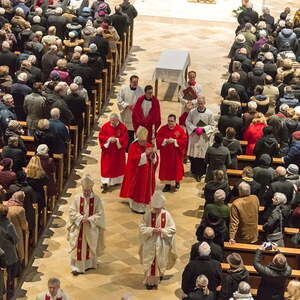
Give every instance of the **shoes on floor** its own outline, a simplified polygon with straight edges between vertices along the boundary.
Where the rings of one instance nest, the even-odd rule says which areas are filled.
[[[175,184],[175,188],[177,191],[180,187],[180,182],[176,182]]]
[[[75,271],[72,271],[72,274],[75,276],[77,276],[84,273],[81,272]]]
[[[108,185],[107,184],[103,184],[101,188],[102,188],[102,193],[104,193],[108,192]]]
[[[164,188],[163,187],[163,192],[170,192],[171,190],[171,185],[170,184],[166,184]]]

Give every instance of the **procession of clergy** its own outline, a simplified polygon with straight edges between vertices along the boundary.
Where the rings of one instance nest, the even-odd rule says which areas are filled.
[[[153,95],[153,88],[149,85],[142,89],[138,84],[139,78],[134,75],[130,77],[130,82],[120,90],[118,98],[118,105],[120,112],[120,117],[113,112],[110,116],[110,120],[102,126],[99,132],[99,141],[101,149],[101,176],[103,193],[109,192],[110,187],[121,184],[120,197],[128,199],[130,209],[135,213],[143,214],[140,230],[141,239],[140,256],[145,272],[145,284],[147,289],[157,288],[159,282],[163,277],[165,270],[172,268],[176,259],[175,238],[176,228],[173,218],[165,208],[165,199],[163,192],[177,191],[184,176],[184,163],[186,156],[190,157],[192,174],[196,174],[196,181],[201,180],[201,175],[205,174],[206,167],[204,158],[207,149],[210,145],[215,130],[213,113],[205,107],[205,99],[202,95],[201,86],[195,81],[197,73],[191,70],[188,74],[188,81],[178,94],[182,105],[182,113],[177,124],[176,116],[172,114],[168,116],[167,125],[161,125],[161,116],[159,100]],[[102,203],[99,197],[93,193],[94,182],[90,175],[86,175],[81,179],[82,193],[75,198],[69,207],[70,223],[68,230],[68,240],[70,245],[71,259],[71,270],[75,276],[97,267],[97,259],[104,247],[103,236],[105,228],[105,218]],[[165,183],[163,191],[156,190],[156,170],[159,165],[159,179]],[[128,154],[126,163],[126,151]]]

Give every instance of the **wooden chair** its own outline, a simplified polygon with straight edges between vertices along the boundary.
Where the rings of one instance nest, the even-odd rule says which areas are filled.
[[[48,214],[48,188],[45,184],[43,187],[44,192],[45,206],[43,209],[43,226],[46,227]]]
[[[74,165],[77,160],[78,156],[78,145],[79,141],[78,134],[78,126],[76,125],[77,126],[71,125],[73,126],[69,126],[71,138],[71,149],[72,161]]]
[[[253,263],[256,249],[259,248],[259,245],[249,244],[245,244],[239,243],[231,244],[228,242],[224,242],[224,255],[226,256],[233,252],[238,252],[242,257],[245,264],[252,265]],[[300,263],[300,249],[283,247],[279,247],[280,252],[285,255],[290,266],[294,269],[299,269]],[[274,256],[275,251],[264,251],[262,255],[262,263],[266,264],[271,263]]]
[[[28,265],[29,257],[29,232],[30,231],[26,230],[24,232],[23,230],[24,244],[24,266],[26,267]]]
[[[37,245],[38,240],[38,236],[39,220],[38,205],[39,204],[35,203],[33,205],[34,211],[35,223],[34,234],[33,232],[34,238],[34,245]]]

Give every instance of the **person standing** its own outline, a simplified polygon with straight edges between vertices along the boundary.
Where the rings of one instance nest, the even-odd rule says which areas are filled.
[[[151,211],[147,211],[143,218],[139,228],[141,237],[141,244],[139,254],[144,268],[145,276],[145,284],[147,289],[157,289],[159,281],[163,279],[164,274],[167,269],[171,269],[174,265],[177,257],[175,246],[175,239],[176,227],[173,219],[170,213],[164,209],[166,200],[161,191],[156,191],[153,195],[151,201]]]
[[[171,191],[171,186],[170,181],[175,181],[175,189],[179,189],[181,181],[184,175],[183,160],[187,142],[187,138],[186,134],[182,128],[176,122],[176,117],[173,113],[168,116],[168,124],[163,126],[158,130],[157,135],[157,145],[160,152],[160,159],[159,180],[167,182],[162,192],[167,192]]]
[[[184,101],[193,100],[197,100],[197,98],[203,95],[203,91],[202,86],[198,83],[196,81],[196,72],[194,71],[189,71],[188,74],[188,80],[182,90],[180,90],[179,95],[179,100]]]
[[[119,121],[119,116],[113,112],[110,117],[110,121],[105,123],[102,127],[99,132],[99,141],[101,149],[101,179],[103,192],[107,192],[108,186],[110,186],[122,183],[125,171],[125,164],[126,160],[125,153],[128,141],[127,129],[125,125]]]
[[[258,238],[258,222],[259,200],[256,195],[250,195],[250,185],[245,182],[241,182],[238,187],[239,191],[239,198],[233,201],[230,211],[230,217],[229,238],[230,238],[229,242],[233,244],[233,243],[237,242],[242,243],[253,243],[257,242]]]
[[[60,287],[60,280],[56,278],[50,278],[48,281],[48,291],[43,292],[39,294],[36,298],[36,300],[68,300],[68,298],[61,288]]]
[[[132,114],[132,119],[134,130],[137,131],[138,127],[141,126],[145,127],[148,131],[148,142],[152,142],[153,135],[156,136],[156,133],[161,124],[161,120],[160,105],[158,100],[153,94],[153,88],[151,85],[147,85],[144,90],[145,95],[139,97],[133,109]]]
[[[148,130],[140,125],[136,133],[137,139],[130,145],[124,179],[121,187],[120,198],[129,198],[129,205],[132,211],[136,213],[145,213],[146,208],[150,201],[155,189],[155,173],[158,163],[158,157],[153,146],[147,142],[148,136]]]
[[[81,179],[82,193],[78,194],[72,202],[69,209],[70,223],[68,227],[68,239],[70,248],[71,260],[71,269],[74,276],[85,273],[88,270],[97,268],[98,257],[104,248],[104,240],[105,220],[103,207],[101,199],[96,195],[94,194],[93,189],[94,182],[90,176],[91,175],[86,175]]]
[[[128,131],[128,136],[129,140],[127,150],[128,151],[130,144],[133,142],[134,138],[134,132],[132,118],[132,112],[133,108],[136,103],[138,98],[142,96],[144,93],[143,89],[138,85],[139,79],[139,77],[133,74],[130,78],[130,84],[128,85],[123,86],[120,90],[117,101],[119,112],[120,110],[121,119],[124,124],[127,127]]]
[[[208,148],[213,142],[213,135],[215,128],[215,123],[213,114],[210,110],[205,107],[206,102],[204,97],[198,97],[198,107],[191,110],[188,115],[186,121],[186,126],[189,137],[188,148],[187,154],[188,154],[191,164],[191,171],[197,181],[200,182],[201,178],[206,172],[205,154]]]

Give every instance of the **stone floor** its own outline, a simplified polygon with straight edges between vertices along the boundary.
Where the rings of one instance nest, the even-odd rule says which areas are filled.
[[[44,239],[35,252],[32,267],[28,269],[17,299],[34,299],[37,294],[46,289],[46,284],[49,277],[59,277],[62,283],[62,287],[72,300],[79,300],[88,299],[117,300],[126,292],[131,292],[136,300],[151,300],[155,297],[162,300],[181,298],[180,285],[182,271],[188,260],[189,249],[194,240],[195,225],[200,222],[197,216],[197,209],[202,202],[200,197],[202,185],[197,183],[187,174],[179,192],[166,194],[167,200],[167,209],[173,214],[177,227],[177,244],[178,260],[174,268],[167,272],[167,280],[163,281],[158,291],[145,291],[142,281],[143,273],[138,257],[138,227],[141,217],[131,212],[127,205],[118,197],[119,189],[106,194],[100,195],[104,203],[107,222],[106,239],[106,250],[104,255],[100,257],[99,268],[95,271],[89,271],[85,275],[74,277],[70,274],[68,247],[66,239],[66,227],[68,223],[68,210],[69,204],[73,197],[79,190],[79,181],[81,174],[90,173],[96,181],[95,192],[100,194],[100,179],[98,159],[100,152],[97,140],[98,128],[96,130],[69,181],[68,188],[63,196],[58,209],[55,213],[44,235]],[[105,112],[99,121],[99,126],[107,121],[110,113],[117,111],[116,104],[116,95],[121,85],[128,82],[129,75],[136,74],[140,76],[140,82],[142,86],[152,83],[152,75],[161,51],[168,49],[181,49],[190,51],[192,64],[190,68],[197,71],[199,80],[203,85],[209,107],[217,113],[219,100],[219,89],[225,77],[227,61],[226,55],[233,39],[233,34],[236,24],[228,22],[209,22],[205,21],[162,17],[139,16],[135,22],[134,45],[129,57],[127,65],[112,95],[110,103]],[[176,99],[177,86],[160,83],[159,98],[161,102],[163,123],[169,113],[179,114],[180,106]],[[282,8],[282,1],[276,0],[267,0],[267,5],[278,14]],[[286,1],[284,5],[289,5],[296,8],[296,1]],[[161,0],[162,3],[167,1],[171,4],[173,0]],[[158,181],[158,188],[162,187]],[[188,164],[185,169],[188,173]],[[111,4],[118,2],[114,0]]]

